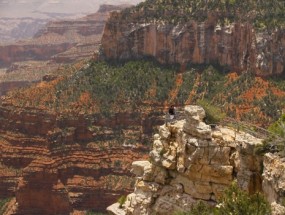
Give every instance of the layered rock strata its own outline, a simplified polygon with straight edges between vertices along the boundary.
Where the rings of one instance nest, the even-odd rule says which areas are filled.
[[[142,119],[134,117],[131,119],[126,115],[121,114],[111,119],[106,120],[97,116],[91,116],[79,115],[75,117],[65,117],[52,113],[45,112],[39,109],[24,109],[1,105],[0,113],[0,198],[16,197],[15,214],[71,214],[74,210],[83,211],[89,210],[104,211],[106,207],[123,195],[132,191],[134,182],[129,171],[132,161],[146,158],[146,148],[138,144],[139,140],[131,139],[138,136],[138,130],[142,135],[147,135],[149,123],[145,122],[145,127]],[[126,136],[131,140],[136,142],[131,145],[125,140]],[[123,132],[125,137],[118,135],[118,132]]]
[[[45,61],[52,60],[59,63],[68,63],[88,57],[92,57],[94,51],[98,50],[98,45],[100,42],[105,23],[109,16],[110,11],[120,10],[131,5],[120,5],[116,6],[110,5],[102,5],[97,13],[92,14],[82,18],[70,20],[52,21],[36,33],[32,39],[21,41],[12,44],[0,45],[0,67],[7,67],[15,62],[35,60],[38,61]]]
[[[106,24],[102,40],[102,44],[104,56],[109,59],[123,59],[142,58],[146,56],[152,56],[160,62],[168,64],[177,63],[184,65],[188,63],[199,64],[214,64],[218,63],[235,71],[240,72],[247,70],[255,71],[257,75],[273,75],[284,74],[285,51],[285,38],[284,29],[270,34],[265,32],[257,34],[252,25],[248,24],[235,23],[224,27],[220,26],[214,16],[210,17],[204,22],[200,22],[192,21],[185,24],[180,24],[176,25],[161,23],[138,23],[130,18],[127,22],[122,19],[123,14],[117,13],[113,13],[111,17]]]
[[[254,153],[255,146],[261,144],[261,140],[243,132],[238,132],[226,127],[217,127],[213,129],[202,121],[205,116],[204,110],[198,106],[187,106],[185,109],[185,120],[178,121],[172,124],[160,126],[159,130],[159,134],[154,135],[153,149],[150,153],[150,161],[137,161],[132,163],[132,171],[137,177],[134,193],[128,195],[124,210],[124,214],[172,214],[177,211],[189,211],[192,205],[199,200],[214,204],[228,186],[235,180],[241,188],[250,192],[254,192],[261,191],[261,185],[262,159]]]

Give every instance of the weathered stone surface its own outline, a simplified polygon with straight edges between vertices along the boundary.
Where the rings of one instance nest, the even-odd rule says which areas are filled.
[[[108,207],[107,208],[108,213],[112,215],[125,215],[126,213],[124,209],[119,207],[120,204],[118,203],[113,203],[115,204],[111,205]]]
[[[140,174],[133,193],[128,196],[128,202],[125,211],[129,214],[159,214],[163,215],[172,214],[177,211],[189,211],[192,205],[198,200],[202,200],[209,204],[216,202],[231,183],[235,179],[242,188],[248,191],[260,191],[259,185],[261,184],[259,172],[261,167],[260,159],[255,154],[254,146],[261,144],[261,140],[241,132],[234,131],[229,128],[218,127],[213,134],[211,130],[204,132],[207,138],[185,131],[185,124],[197,131],[205,113],[200,107],[194,106],[186,106],[187,115],[186,120],[179,121],[168,125],[164,125],[159,128],[159,135],[155,135],[152,151],[150,152],[151,164],[140,168]],[[143,168],[143,177],[141,172]]]
[[[198,200],[202,200],[209,204],[212,204],[222,197],[225,190],[235,179],[241,188],[251,193],[264,191],[268,199],[272,202],[273,214],[279,215],[283,214],[284,207],[280,205],[284,200],[285,176],[284,172],[285,168],[285,162],[276,155],[268,154],[264,157],[264,163],[263,184],[261,175],[262,169],[262,158],[255,154],[255,147],[261,144],[262,140],[245,133],[228,128],[219,126],[214,130],[209,133],[210,139],[205,138],[185,132],[185,124],[189,124],[193,129],[197,129],[201,119],[203,118],[203,111],[196,107],[188,106],[187,110],[189,117],[185,120],[177,122],[172,124],[161,126],[159,133],[163,136],[157,135],[154,136],[154,142],[152,151],[150,152],[151,162],[143,168],[143,176],[138,178],[134,193],[129,195],[128,205],[125,210],[130,214],[172,214],[176,211],[189,211],[192,205]],[[264,186],[262,191],[261,183]],[[197,114],[198,110],[202,114]]]
[[[153,181],[160,184],[165,184],[168,176],[168,174],[165,168],[152,164],[149,165],[144,167],[144,169],[143,180],[148,181]]]
[[[280,205],[281,204],[277,204],[276,202],[273,202],[271,205],[272,211],[272,215],[284,215],[285,213],[285,207]]]
[[[285,160],[284,158],[282,159],[276,155],[274,155],[270,153],[264,155],[264,170],[262,175],[263,177],[262,187],[265,194],[270,203],[275,202],[278,204],[282,204],[283,201],[284,203],[285,195]]]
[[[162,140],[163,139],[168,139],[169,138],[171,134],[169,130],[164,124],[163,126],[161,126],[159,130],[159,134]]]
[[[185,113],[186,123],[185,123],[183,128],[184,132],[185,132],[191,135],[196,136],[202,139],[211,139],[211,130],[210,126],[205,124],[202,120],[205,118],[205,112],[203,108],[198,106],[189,106],[185,107]]]
[[[163,186],[161,190],[158,193],[158,197],[152,206],[150,215],[153,214],[162,214],[160,215],[169,214],[173,214],[173,211],[177,212],[185,209],[185,210],[189,211],[193,203],[195,203],[195,199],[188,195],[183,192],[183,185],[179,184],[175,184],[173,185],[167,185]]]
[[[174,192],[172,192],[165,196],[160,196],[155,202],[154,207],[153,205],[152,210],[153,212],[149,215],[153,214],[164,215],[172,215],[174,211],[190,211],[191,207],[195,202],[195,199],[194,199],[190,196],[183,193],[184,194],[178,194]]]
[[[202,23],[194,21],[181,25],[146,23],[124,22],[118,21],[122,15],[115,12],[108,21],[104,30],[102,41],[102,46],[105,56],[109,59],[126,59],[141,58],[144,56],[152,56],[162,63],[178,63],[185,66],[188,62],[195,63],[217,63],[229,66],[232,70],[241,72],[249,69],[259,75],[265,75],[280,74],[284,73],[284,66],[285,56],[284,51],[285,41],[284,29],[273,33],[270,36],[266,31],[259,33],[256,32],[251,24],[234,23],[230,25],[222,27],[218,24],[216,20],[209,19]]]
[[[189,134],[197,137],[203,139],[211,139],[211,127],[203,122],[199,122],[198,125],[195,125],[186,123],[184,126],[184,131]]]
[[[144,172],[144,168],[151,165],[149,161],[135,161],[132,163],[132,167],[131,172],[137,176],[138,177],[143,176]]]
[[[201,106],[197,106],[191,105],[193,106],[186,106],[185,109],[185,117],[187,122],[191,124],[195,124],[203,120],[205,117],[206,116],[205,111]]]
[[[236,136],[236,147],[237,151],[235,157],[235,161],[237,172],[237,177],[239,185],[242,189],[249,191],[251,193],[262,190],[262,175],[261,177],[262,171],[262,157],[255,154],[255,147],[262,144],[262,139],[254,138],[250,135],[245,133],[239,133],[241,134]]]
[[[233,168],[232,166],[212,165],[192,164],[194,165],[190,165],[189,169],[185,172],[185,175],[190,179],[194,181],[212,182],[220,184],[228,184],[228,185],[232,182],[233,178],[232,173],[233,175]]]
[[[151,210],[150,207],[153,201],[153,194],[150,192],[145,192],[140,190],[136,190],[135,193],[133,193],[127,196],[127,201],[126,199],[125,206],[126,214],[128,215],[132,215],[151,214]]]
[[[183,191],[187,194],[188,194],[192,197],[197,199],[210,200],[211,195],[212,191],[212,188],[209,182],[200,182],[198,181],[194,182],[192,181],[188,178],[181,175],[179,175],[173,180],[172,180],[170,184],[174,186],[175,185],[182,185]]]

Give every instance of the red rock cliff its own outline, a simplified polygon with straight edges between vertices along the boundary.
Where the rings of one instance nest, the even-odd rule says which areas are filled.
[[[129,169],[132,161],[146,158],[146,148],[125,146],[116,132],[116,127],[119,122],[126,135],[132,135],[132,130],[137,130],[137,124],[142,122],[135,119],[122,121],[114,119],[107,121],[95,115],[91,120],[90,116],[79,115],[78,117],[64,117],[34,109],[22,109],[3,105],[0,109],[0,185],[0,198],[5,198],[15,196],[18,204],[16,214],[69,214],[76,210],[82,211],[89,210],[104,211],[107,205],[117,200],[120,195],[131,192],[133,180],[130,176]]]
[[[177,63],[181,64],[192,63],[196,64],[211,63],[218,63],[225,66],[229,66],[233,70],[240,72],[249,69],[260,75],[284,74],[285,48],[285,37],[284,30],[276,32],[271,35],[264,33],[257,33],[250,24],[245,24],[235,23],[229,26],[223,27],[219,26],[214,18],[209,18],[204,22],[200,22],[192,21],[182,25],[143,23],[120,21],[122,14],[117,13],[113,13],[107,23],[103,34],[102,43],[103,52],[106,58],[111,59],[120,59],[141,58],[145,56],[152,56],[162,63]]]

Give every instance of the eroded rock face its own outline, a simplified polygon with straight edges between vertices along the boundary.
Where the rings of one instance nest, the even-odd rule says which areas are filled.
[[[262,187],[265,194],[268,200],[271,204],[273,209],[273,213],[274,215],[278,215],[285,214],[285,207],[281,205],[284,204],[285,198],[285,158],[281,159],[279,156],[269,153],[265,155],[264,160],[264,165],[263,178]]]
[[[133,163],[133,172],[137,175],[137,179],[134,192],[128,196],[125,205],[125,214],[172,214],[176,211],[189,211],[192,204],[198,200],[202,200],[210,204],[215,204],[216,200],[220,197],[225,189],[236,179],[238,183],[243,189],[253,192],[259,191],[261,187],[261,160],[258,156],[254,154],[254,146],[261,144],[261,140],[242,132],[238,132],[224,127],[218,127],[213,130],[202,121],[205,116],[204,110],[198,106],[187,106],[185,109],[185,120],[178,121],[173,124],[164,125],[159,128],[159,133],[154,136],[153,150],[149,153],[151,161],[142,161]]]
[[[265,75],[280,74],[284,73],[285,51],[285,38],[284,29],[269,36],[266,32],[260,33],[256,33],[253,27],[248,24],[235,23],[229,26],[223,27],[219,26],[213,17],[202,23],[194,21],[181,25],[142,23],[120,21],[122,15],[118,13],[113,13],[104,30],[102,41],[102,49],[105,56],[109,59],[121,59],[142,58],[145,56],[152,56],[162,63],[178,63],[182,65],[189,63],[217,63],[228,66],[233,70],[241,72],[249,69],[260,75]]]
[[[75,117],[65,117],[37,109],[24,109],[8,106],[0,106],[0,198],[16,197],[17,205],[17,214],[69,214],[76,210],[82,211],[87,210],[105,211],[106,207],[117,200],[121,195],[129,193],[133,190],[134,181],[129,170],[133,161],[147,158],[147,149],[140,145],[124,143],[116,134],[117,125],[125,132],[129,139],[137,135],[136,131],[140,129],[146,131],[150,129],[146,127],[140,127],[143,120],[136,120],[134,116],[132,120],[121,113],[120,117],[107,120],[96,116],[79,115]],[[120,120],[121,116],[126,120]]]

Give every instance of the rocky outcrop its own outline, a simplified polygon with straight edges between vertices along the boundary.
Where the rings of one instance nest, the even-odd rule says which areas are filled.
[[[222,193],[235,179],[242,189],[251,192],[256,192],[261,190],[261,183],[262,161],[261,157],[257,156],[254,151],[255,146],[261,144],[261,140],[250,135],[242,132],[235,131],[229,128],[219,126],[213,129],[202,121],[205,116],[204,110],[198,106],[187,106],[185,109],[185,120],[178,121],[172,124],[164,125],[159,128],[159,134],[154,135],[153,149],[150,153],[150,161],[141,161],[133,162],[132,171],[137,177],[134,193],[128,195],[125,205],[125,214],[172,214],[176,211],[189,211],[191,207],[197,200],[201,200],[214,205]]]
[[[264,160],[264,165],[263,178],[262,187],[265,194],[268,200],[271,204],[273,209],[273,214],[276,215],[281,215],[285,214],[285,173],[284,175],[285,167],[285,161],[284,157],[283,159],[276,155],[270,153],[265,155]]]
[[[161,23],[137,23],[130,18],[128,22],[122,19],[123,14],[117,13],[113,13],[111,17],[106,24],[102,40],[102,45],[104,56],[109,59],[123,59],[142,58],[146,56],[152,56],[160,62],[168,64],[177,63],[184,65],[188,63],[199,64],[209,63],[210,64],[218,64],[229,67],[233,71],[241,72],[249,69],[259,75],[277,75],[284,74],[285,51],[285,38],[284,29],[273,33],[269,36],[267,32],[260,33],[256,32],[251,24],[247,24],[235,23],[229,26],[221,27],[217,22],[214,17],[209,17],[204,23],[193,21],[183,24],[176,25]]]

